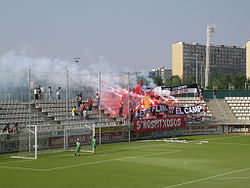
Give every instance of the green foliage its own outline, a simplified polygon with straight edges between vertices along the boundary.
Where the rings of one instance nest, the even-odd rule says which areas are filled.
[[[195,75],[191,75],[191,76],[183,80],[183,84],[195,84],[196,83],[196,79]]]
[[[211,73],[210,78],[210,80],[208,88],[209,89],[213,88],[215,85],[217,88],[218,89],[228,89],[229,85],[234,86],[235,89],[244,89],[246,80],[246,78],[245,74],[241,73],[235,74],[228,74],[217,72],[213,73]]]
[[[173,75],[175,76],[172,76],[168,79],[165,80],[165,86],[169,86],[169,87],[181,85],[182,83],[182,82],[179,76],[177,75]]]
[[[163,85],[163,81],[161,77],[159,76],[155,76],[153,79],[154,83],[159,86],[162,86]]]

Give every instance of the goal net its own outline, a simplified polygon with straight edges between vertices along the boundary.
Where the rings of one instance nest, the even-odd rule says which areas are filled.
[[[19,151],[17,155],[10,156],[13,158],[17,158],[32,159],[37,159],[38,140],[37,137],[37,126],[35,125],[29,125],[24,128],[22,128],[22,129],[18,135],[18,141],[17,139],[18,145],[17,143]]]
[[[70,152],[75,151],[75,145],[78,138],[82,146],[81,152],[91,152],[90,144],[90,140],[94,133],[94,129],[92,125],[79,124],[77,125],[30,125],[22,128],[20,132],[16,136],[15,141],[17,146],[17,153],[16,153],[10,157],[13,158],[34,159],[46,157],[50,155],[54,155],[60,152]]]
[[[64,129],[64,151],[71,151],[71,152],[76,150],[76,142],[78,139],[81,144],[81,152],[92,152],[91,148],[90,147],[90,142],[91,138],[95,135],[95,126],[92,124],[86,124],[83,126],[76,125],[74,126],[65,126]]]

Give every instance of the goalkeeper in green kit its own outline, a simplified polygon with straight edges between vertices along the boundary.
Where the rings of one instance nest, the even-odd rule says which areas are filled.
[[[94,135],[92,139],[91,138],[92,151],[95,155],[96,148],[97,142],[97,141]]]
[[[80,150],[81,146],[79,140],[80,139],[77,139],[76,146],[75,157],[78,153],[78,156],[80,156]]]

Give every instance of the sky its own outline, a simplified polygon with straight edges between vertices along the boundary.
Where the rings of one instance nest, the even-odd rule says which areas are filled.
[[[250,28],[249,15],[250,0],[0,0],[0,61],[5,59],[5,66],[7,62],[13,67],[18,64],[23,64],[23,59],[39,59],[38,64],[44,59],[54,62],[58,62],[58,60],[75,63],[73,57],[80,57],[80,63],[81,67],[88,67],[93,64],[103,64],[96,67],[109,67],[121,71],[142,71],[164,66],[171,69],[171,45],[176,42],[183,41],[193,43],[206,43],[206,28],[207,24],[215,24],[215,34],[210,43],[217,44],[244,46],[250,38]],[[17,57],[12,65],[10,58],[5,58],[12,55]],[[22,61],[19,61],[18,57],[22,57]],[[4,65],[0,65],[0,72],[2,68]],[[40,70],[44,69],[41,65]]]

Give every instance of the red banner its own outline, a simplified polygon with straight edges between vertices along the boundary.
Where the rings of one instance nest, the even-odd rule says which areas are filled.
[[[151,131],[160,130],[164,130],[173,129],[182,128],[186,127],[186,117],[182,116],[183,117],[172,117],[162,118],[150,119],[134,120],[133,123],[134,127],[134,131],[138,132]]]

